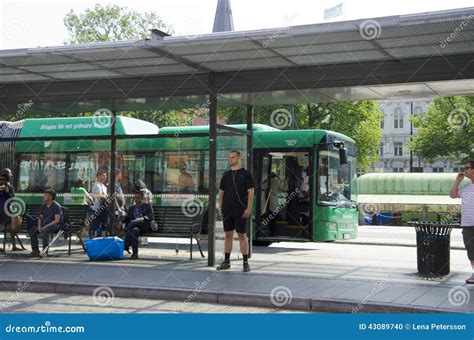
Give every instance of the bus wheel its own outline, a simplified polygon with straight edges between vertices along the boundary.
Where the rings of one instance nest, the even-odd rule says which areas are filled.
[[[253,240],[252,243],[253,246],[258,246],[267,247],[269,246],[274,242],[270,241],[265,241]]]

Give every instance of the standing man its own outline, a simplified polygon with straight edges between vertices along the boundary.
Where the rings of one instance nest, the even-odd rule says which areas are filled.
[[[240,243],[240,249],[243,256],[243,272],[250,272],[250,267],[248,263],[248,251],[249,247],[246,232],[246,221],[251,215],[254,193],[254,188],[253,179],[251,173],[245,169],[241,168],[240,159],[241,155],[239,151],[231,151],[228,157],[230,169],[223,174],[220,185],[218,197],[220,212],[223,220],[225,235],[225,259],[217,268],[217,270],[223,270],[230,269],[230,256],[232,249],[234,229],[237,232]]]
[[[461,223],[463,239],[472,268],[472,276],[466,280],[466,284],[474,284],[474,160],[468,160],[464,169],[466,172],[458,174],[451,189],[450,196],[452,198],[461,198],[462,211],[461,212]],[[460,188],[457,188],[466,176],[472,182]]]
[[[94,200],[94,203],[92,208],[94,212],[92,219],[91,227],[89,233],[90,238],[98,237],[102,236],[102,231],[106,228],[108,221],[108,201],[107,203],[108,193],[106,184],[107,182],[107,172],[104,170],[99,170],[96,175],[96,181],[93,187],[92,192],[92,196]]]
[[[0,174],[0,225],[3,224],[5,229],[11,228],[12,218],[7,214],[8,208],[9,210],[8,203],[9,199],[13,197],[15,193],[14,194],[14,189],[9,180],[10,177],[5,168]],[[16,248],[15,238],[15,234],[10,234],[12,242],[12,251],[21,250]],[[4,249],[0,248],[0,252],[6,251]],[[5,239],[4,242],[5,245]]]

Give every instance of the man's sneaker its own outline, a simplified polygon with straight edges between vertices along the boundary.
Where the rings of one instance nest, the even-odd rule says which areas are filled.
[[[40,257],[40,252],[38,251],[34,251],[30,252],[27,256],[30,258]]]
[[[132,254],[130,258],[132,260],[138,260],[138,254]]]
[[[243,272],[250,272],[251,270],[249,265],[248,262],[244,262],[243,265]]]
[[[217,270],[226,270],[231,268],[231,265],[229,261],[223,261],[217,268]]]

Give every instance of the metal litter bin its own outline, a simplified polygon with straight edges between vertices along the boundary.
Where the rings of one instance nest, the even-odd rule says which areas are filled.
[[[431,276],[440,276],[450,274],[450,236],[452,228],[458,227],[458,224],[443,223],[435,222],[425,221],[423,222],[409,222],[409,225],[414,226],[416,231],[417,251],[417,267],[420,274]]]

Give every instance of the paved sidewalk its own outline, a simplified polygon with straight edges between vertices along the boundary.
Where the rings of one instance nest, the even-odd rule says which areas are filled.
[[[414,227],[390,226],[374,226],[364,225],[358,227],[358,235],[356,239],[337,241],[340,243],[346,243],[364,245],[374,245],[395,246],[416,247],[416,233]],[[462,229],[454,229],[451,231],[450,244],[451,249],[464,250],[465,248],[462,237]]]
[[[257,246],[251,260],[252,272],[244,274],[241,270],[241,262],[234,259],[231,271],[218,273],[214,268],[207,267],[207,260],[199,258],[190,262],[186,245],[180,245],[181,251],[175,256],[175,244],[156,244],[141,250],[141,259],[137,261],[126,260],[113,262],[91,262],[76,245],[73,256],[68,256],[64,248],[55,248],[52,256],[42,259],[26,259],[26,252],[0,254],[0,290],[16,290],[15,297],[20,291],[83,294],[92,294],[98,286],[108,286],[116,297],[130,297],[152,299],[166,299],[191,303],[204,302],[281,308],[325,312],[446,312],[465,313],[474,312],[474,287],[465,285],[463,280],[471,274],[464,250],[451,250],[451,274],[440,278],[428,279],[418,275],[416,269],[416,248],[389,246],[368,246],[334,243],[282,243],[266,248]]]

